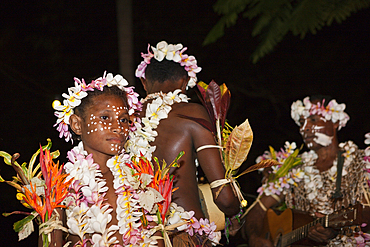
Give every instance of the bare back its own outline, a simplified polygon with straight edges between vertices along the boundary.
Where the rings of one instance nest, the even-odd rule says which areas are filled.
[[[150,144],[157,147],[153,155],[161,161],[164,160],[168,163],[171,163],[181,151],[185,152],[184,156],[179,160],[180,167],[172,170],[171,173],[175,176],[174,187],[178,189],[174,192],[173,201],[188,211],[194,211],[197,218],[205,218],[200,205],[196,173],[195,158],[197,158],[209,182],[224,178],[225,171],[221,161],[219,149],[215,148],[202,150],[198,154],[194,151],[199,147],[205,145],[216,144],[212,133],[196,122],[178,115],[183,115],[194,118],[200,118],[209,121],[208,115],[204,107],[198,104],[192,103],[175,103],[166,119],[161,120],[156,130],[158,134],[155,141]],[[221,192],[216,203],[225,214],[230,215],[236,214],[239,209],[239,204],[232,191],[230,186],[226,186]],[[216,189],[213,189],[214,199]]]

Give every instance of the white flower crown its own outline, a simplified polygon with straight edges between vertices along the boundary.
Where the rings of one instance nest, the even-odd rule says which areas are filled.
[[[142,106],[142,105],[138,99],[139,94],[133,91],[133,87],[124,87],[128,85],[128,81],[118,74],[114,77],[112,73],[105,74],[107,73],[105,71],[103,77],[100,77],[94,80],[89,84],[85,83],[84,79],[81,80],[77,78],[74,78],[75,86],[68,88],[68,94],[64,93],[61,95],[65,98],[63,101],[63,106],[59,101],[55,105],[53,102],[53,108],[56,110],[54,115],[58,118],[56,123],[53,127],[58,126],[57,129],[60,132],[59,137],[62,138],[64,137],[67,143],[70,139],[73,143],[72,135],[68,128],[70,116],[74,113],[73,109],[81,104],[81,100],[88,95],[87,91],[91,91],[98,90],[103,91],[104,86],[113,87],[111,86],[116,86],[120,89],[125,91],[127,95],[127,99],[129,106],[129,113],[130,117],[135,111],[140,111]]]
[[[165,58],[170,61],[173,61],[181,64],[181,66],[184,66],[186,71],[187,71],[190,78],[187,86],[194,87],[197,81],[196,73],[201,72],[201,67],[197,67],[197,61],[194,56],[190,56],[183,53],[187,50],[187,47],[183,48],[183,44],[172,45],[174,44],[169,44],[168,45],[166,41],[162,41],[157,44],[156,48],[148,44],[148,54],[141,53],[141,56],[145,59],[138,66],[135,73],[136,77],[141,78],[141,77],[145,78],[145,70],[148,64],[150,64],[150,60],[154,57],[157,61],[161,62]],[[150,52],[150,48],[152,49],[153,53]]]
[[[324,98],[323,101],[316,104],[311,103],[308,96],[303,101],[299,100],[295,102],[291,105],[291,116],[296,123],[296,124],[300,126],[299,120],[302,115],[305,119],[311,115],[319,115],[323,116],[327,120],[331,120],[334,124],[339,120],[339,125],[338,130],[345,126],[348,120],[350,119],[347,113],[344,112],[346,106],[344,103],[338,104],[335,99],[331,100],[326,107],[324,106],[325,100]]]

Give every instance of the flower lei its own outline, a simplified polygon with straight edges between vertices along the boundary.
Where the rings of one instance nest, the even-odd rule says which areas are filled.
[[[93,162],[92,155],[87,155],[82,143],[73,148],[68,154],[69,162],[65,165],[65,169],[69,176],[74,178],[71,193],[66,201],[69,205],[67,212],[67,224],[71,233],[79,236],[84,243],[92,240],[93,246],[108,246],[118,243],[117,238],[111,237],[117,230],[121,234],[125,245],[140,246],[156,246],[156,237],[152,236],[158,229],[143,225],[143,217],[150,221],[157,221],[158,217],[151,215],[156,211],[154,204],[163,201],[162,195],[155,189],[149,186],[153,180],[153,176],[149,173],[142,173],[139,177],[140,169],[137,162],[141,162],[133,152],[113,157],[107,163],[114,177],[114,186],[117,196],[117,208],[116,208],[118,224],[107,227],[112,218],[110,205],[104,202],[104,196],[108,189],[97,164]],[[183,94],[178,95],[181,90],[177,90],[169,94],[158,93],[149,95],[143,102],[149,99],[156,99],[147,106],[147,117],[143,119],[144,128],[137,124],[137,131],[132,133],[129,147],[133,150],[144,150],[147,157],[151,157],[152,150],[149,144],[147,132],[153,133],[160,120],[167,117],[173,103],[178,102],[187,102],[187,97]],[[196,220],[193,211],[188,212],[171,201],[167,216],[162,223],[164,231],[169,231],[175,229],[188,232],[191,236],[195,233],[204,234],[216,244],[221,237],[219,232],[214,232],[217,226],[206,219]],[[146,140],[148,147],[141,149],[144,145],[134,145]],[[85,234],[93,234],[91,239],[85,237]],[[152,198],[154,202],[150,203],[145,198]],[[155,135],[150,138],[154,142]]]
[[[335,99],[331,100],[326,107],[324,106],[325,100],[316,104],[311,103],[308,96],[303,101],[299,100],[295,102],[291,105],[291,115],[292,119],[296,122],[296,124],[300,126],[299,120],[302,115],[305,119],[311,115],[319,115],[323,116],[327,120],[331,120],[334,124],[339,120],[339,125],[338,130],[345,126],[349,118],[348,114],[344,112],[346,106],[344,103],[338,104]]]
[[[58,126],[57,129],[60,132],[59,137],[62,138],[64,137],[67,143],[70,139],[73,143],[72,135],[68,128],[70,116],[74,113],[74,108],[80,105],[83,98],[87,97],[88,93],[86,92],[97,90],[103,91],[104,86],[113,87],[111,86],[116,86],[122,90],[125,90],[129,106],[129,116],[133,115],[135,111],[141,111],[141,105],[138,99],[139,94],[133,91],[134,87],[125,87],[129,84],[122,76],[118,74],[114,77],[112,73],[105,74],[107,73],[105,71],[103,77],[100,77],[94,80],[89,84],[86,84],[84,79],[81,80],[77,78],[74,78],[75,86],[68,88],[68,94],[64,93],[61,95],[65,98],[63,101],[63,105],[58,101],[54,102],[52,107],[56,110],[54,115],[58,118],[56,123],[53,127]]]
[[[156,147],[149,144],[149,142],[153,142],[158,134],[155,130],[159,124],[160,120],[165,119],[169,116],[168,115],[172,108],[170,107],[175,103],[186,102],[187,104],[189,98],[184,94],[182,94],[180,89],[178,89],[173,92],[165,93],[162,92],[150,94],[144,99],[140,100],[143,105],[147,100],[153,99],[152,103],[147,103],[146,114],[141,120],[142,124],[136,123],[136,131],[128,133],[130,137],[126,144],[125,148],[128,152],[137,157],[143,156],[150,160],[151,160],[152,154],[155,150]]]
[[[145,70],[148,64],[150,64],[150,60],[154,57],[157,61],[161,62],[165,58],[170,61],[171,60],[184,66],[186,71],[187,71],[190,78],[187,86],[194,87],[197,81],[196,73],[201,72],[201,67],[197,67],[197,61],[194,56],[190,56],[183,53],[187,50],[187,46],[183,48],[183,44],[172,45],[174,44],[168,44],[164,41],[160,41],[155,47],[148,45],[148,54],[141,53],[141,56],[145,59],[138,66],[135,73],[136,77],[141,78],[141,77],[145,78]],[[150,48],[152,49],[153,53],[150,52]]]

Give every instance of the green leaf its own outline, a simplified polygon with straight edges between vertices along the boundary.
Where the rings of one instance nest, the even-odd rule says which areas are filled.
[[[289,171],[289,170],[298,165],[301,164],[301,158],[298,158],[297,156],[300,150],[301,149],[296,149],[284,162],[284,163],[275,174],[276,176],[275,178],[277,179],[286,175]]]
[[[9,154],[3,151],[0,151],[0,156],[4,158],[4,161],[7,165],[11,165],[11,160],[12,156]]]
[[[38,214],[33,213],[33,214],[30,215],[21,220],[14,223],[13,228],[15,232],[18,232],[22,230],[23,226],[34,219]]]

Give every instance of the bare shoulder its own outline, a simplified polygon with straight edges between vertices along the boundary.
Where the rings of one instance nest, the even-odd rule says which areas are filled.
[[[196,103],[183,103],[179,104],[175,104],[173,107],[173,113],[183,115],[190,117],[197,118],[202,118],[208,120],[209,120],[209,116],[206,109],[203,105]]]

